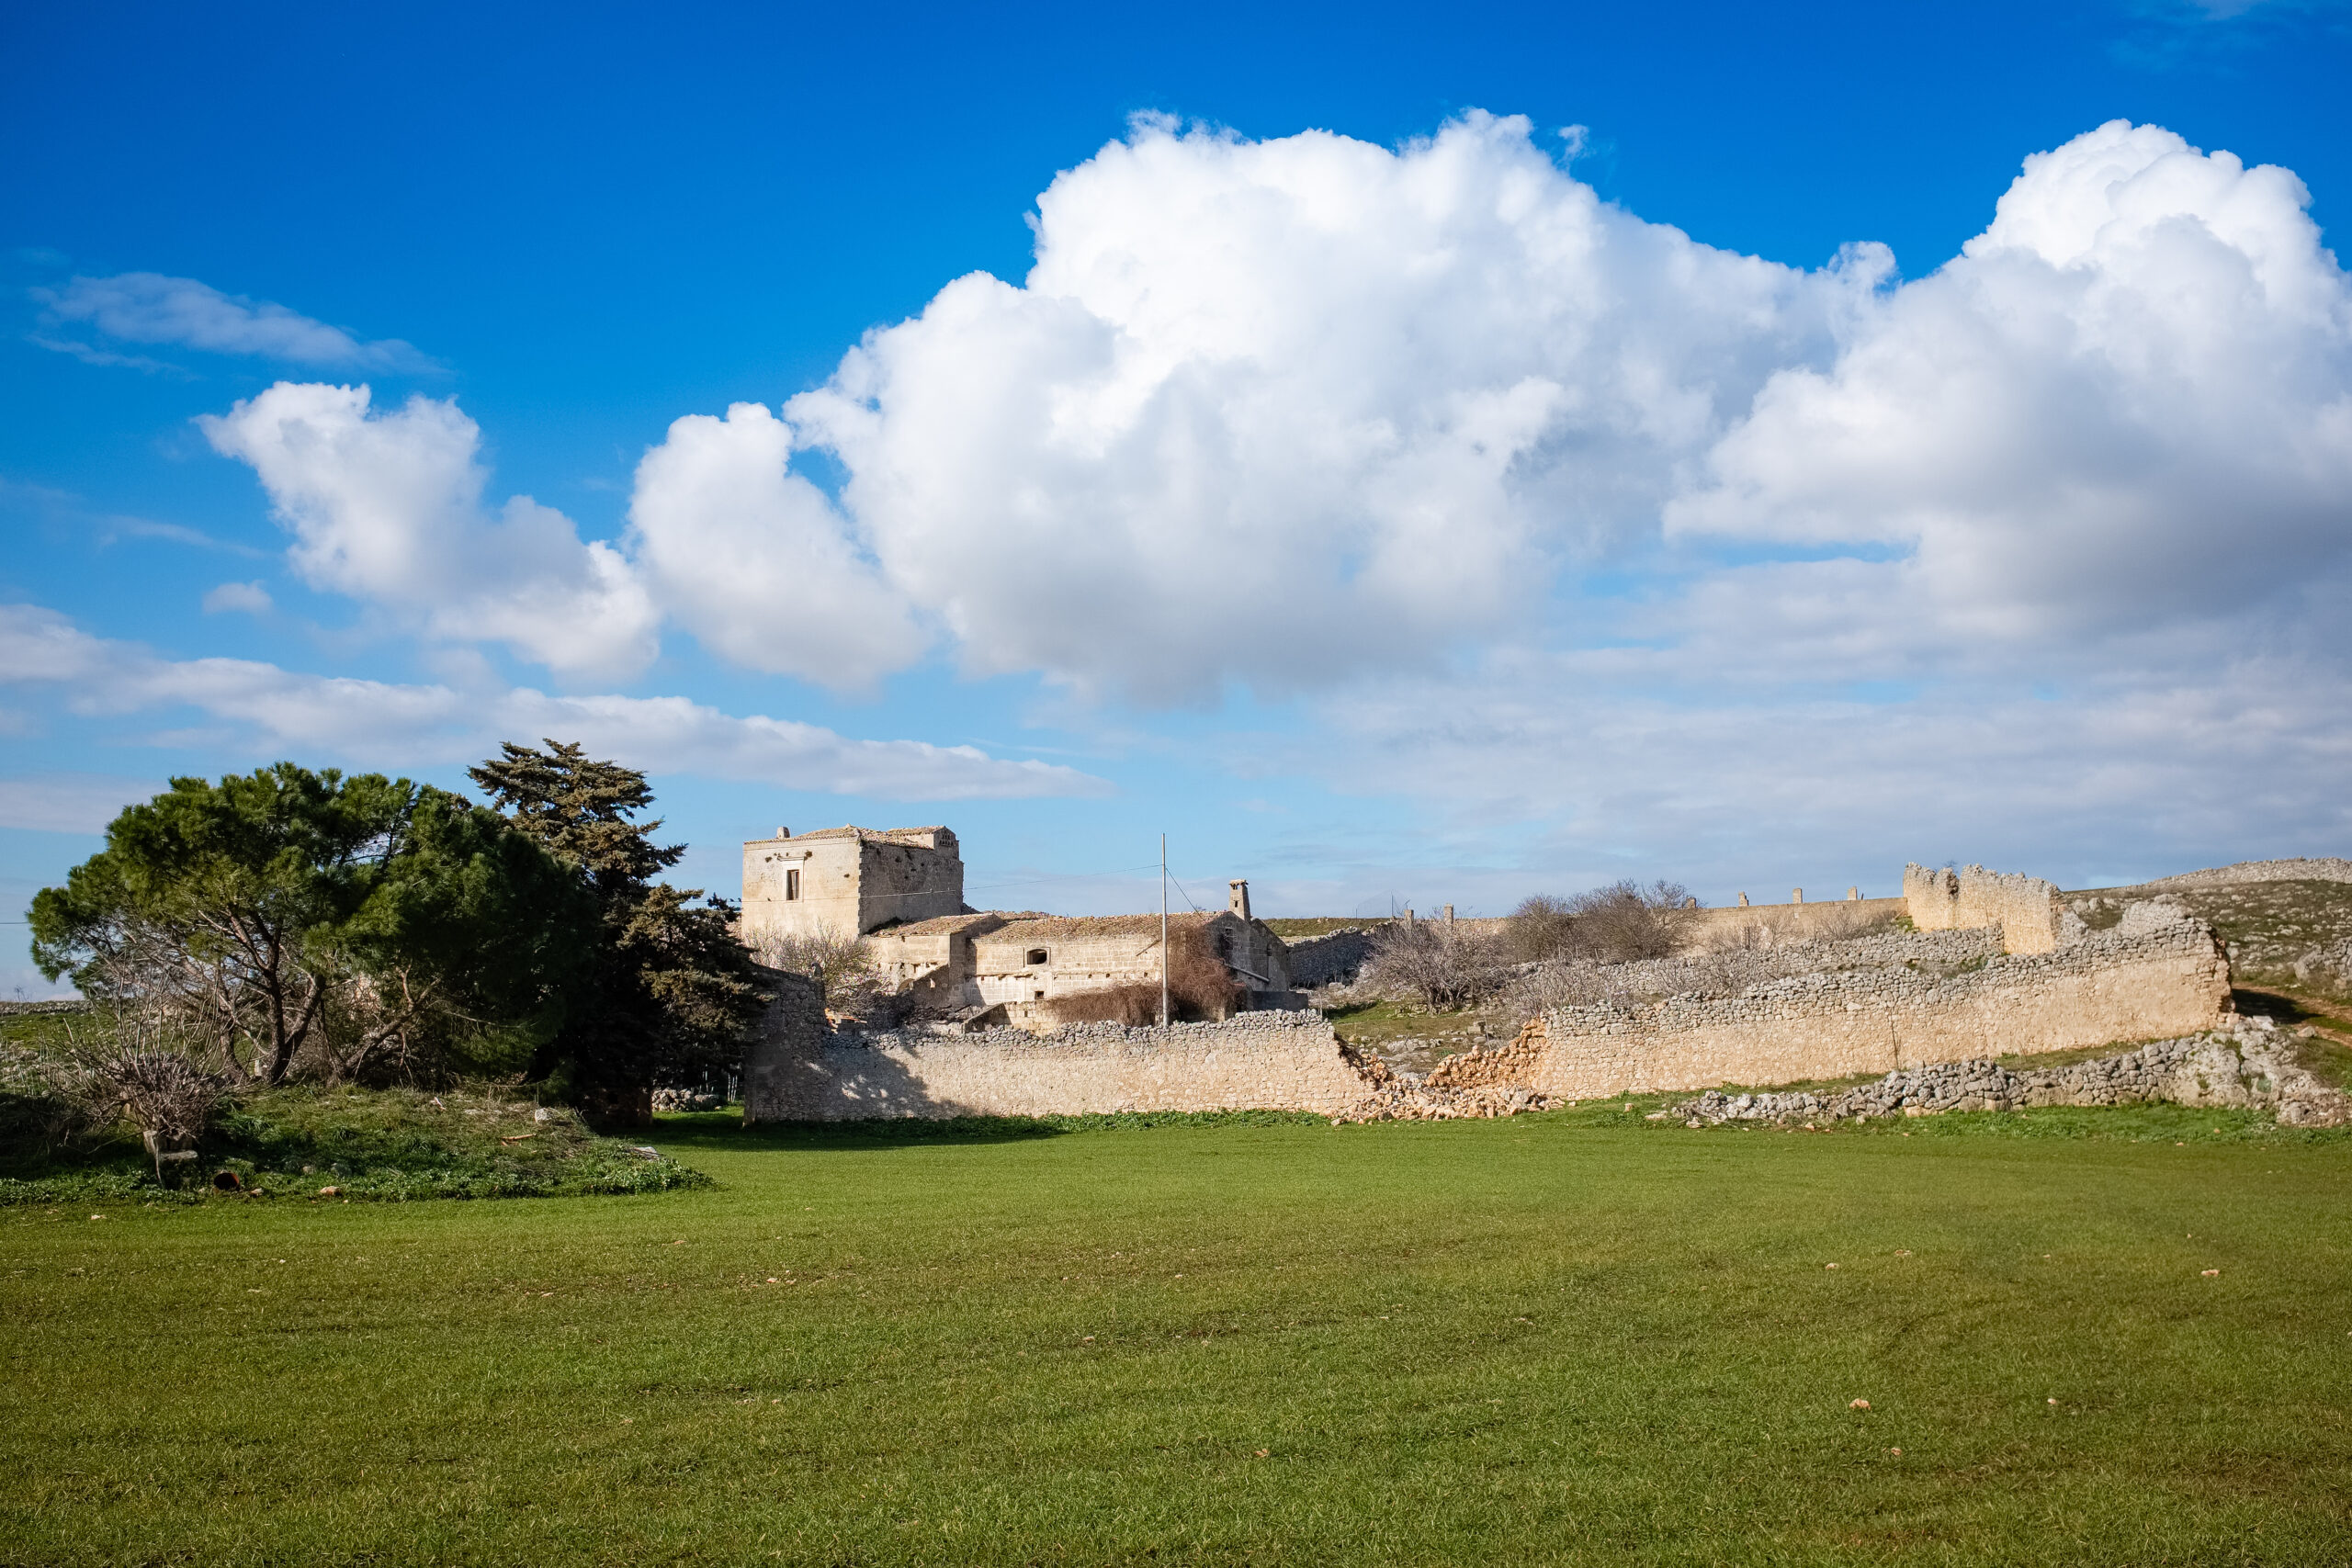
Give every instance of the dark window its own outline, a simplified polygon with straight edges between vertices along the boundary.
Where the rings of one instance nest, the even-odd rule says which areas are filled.
[[[1046,964],[1048,958],[1047,950],[1040,948],[1027,951],[1025,962],[1028,965],[1035,966]]]
[[[797,900],[799,897],[800,880],[800,872],[797,869],[787,869],[785,874],[785,899],[789,900]]]

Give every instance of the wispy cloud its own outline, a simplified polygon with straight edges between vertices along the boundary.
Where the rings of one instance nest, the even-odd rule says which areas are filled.
[[[135,271],[106,277],[76,276],[62,288],[33,289],[51,323],[85,322],[103,336],[124,342],[178,346],[209,353],[249,355],[312,367],[418,372],[437,369],[434,361],[400,339],[368,340],[273,302],[230,295],[195,279]],[[135,356],[120,355],[68,339],[35,337],[35,343],[97,364],[128,365],[149,369],[176,369]]]
[[[231,581],[220,583],[204,595],[201,606],[206,614],[240,613],[258,615],[267,613],[273,606],[271,596],[261,582],[255,581]]]
[[[143,355],[121,354],[101,349],[73,339],[56,337],[40,332],[26,334],[26,341],[45,350],[66,354],[92,366],[137,369],[146,373],[168,375],[184,379],[195,379],[193,373],[181,367]]]
[[[42,831],[89,834],[101,832],[125,805],[153,796],[164,787],[162,781],[77,773],[55,773],[0,779],[0,828]]]
[[[269,553],[238,542],[223,540],[191,526],[124,513],[104,512],[91,507],[85,498],[68,491],[0,478],[0,510],[33,513],[55,526],[79,533],[101,547],[109,547],[126,539],[157,540],[255,558]]]
[[[161,743],[202,743],[397,769],[451,764],[481,756],[500,739],[552,736],[572,739],[646,771],[756,781],[778,787],[899,800],[950,800],[1098,795],[1111,793],[1108,783],[1068,767],[992,757],[974,747],[846,738],[823,728],[764,716],[734,716],[683,697],[552,695],[527,688],[470,690],[305,674],[264,662],[229,659],[166,660],[133,643],[90,636],[57,613],[31,604],[0,605],[0,682],[55,690],[77,713],[130,715],[193,708],[210,727],[151,738]]]

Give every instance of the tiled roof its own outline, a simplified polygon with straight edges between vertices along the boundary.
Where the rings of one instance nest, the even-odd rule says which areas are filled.
[[[1096,917],[1069,917],[1043,916],[1012,920],[998,931],[989,933],[989,940],[1022,941],[1130,935],[1158,936],[1161,919],[1158,913]],[[1184,913],[1168,916],[1171,929],[1203,925],[1225,913],[1221,911],[1206,914]]]
[[[870,829],[850,825],[836,828],[812,830],[793,835],[794,840],[854,838],[891,841],[902,841],[922,835],[941,833],[948,830],[943,825],[888,829]]]
[[[1002,923],[1006,917],[989,912],[977,912],[931,918],[917,921],[888,925],[870,933],[875,936],[924,936],[951,933],[979,923]]]

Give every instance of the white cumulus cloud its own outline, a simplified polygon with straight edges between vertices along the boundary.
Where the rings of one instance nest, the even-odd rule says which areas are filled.
[[[229,295],[198,280],[133,271],[107,277],[76,276],[61,288],[34,290],[52,321],[85,323],[106,335],[125,342],[178,346],[221,354],[254,355],[316,367],[391,370],[431,370],[433,363],[407,343],[395,339],[368,341],[277,304]],[[97,364],[125,364],[157,369],[153,362],[115,355],[68,341],[42,344]]]
[[[1054,183],[1038,201],[1036,264],[1022,287],[978,274],[949,284],[916,320],[869,334],[828,385],[786,405],[801,442],[830,450],[849,470],[843,502],[893,584],[944,622],[973,671],[1039,671],[1058,682],[1159,701],[1199,699],[1235,681],[1277,689],[1311,686],[1363,668],[1409,665],[1532,608],[1560,561],[1653,526],[1679,466],[1717,440],[1774,370],[1827,358],[1833,323],[1885,268],[1878,250],[1816,275],[1717,250],[1609,206],[1532,144],[1528,122],[1474,114],[1396,152],[1320,131],[1258,142],[1148,120]]]
[[[295,541],[291,561],[308,582],[390,608],[435,638],[502,642],[568,676],[611,676],[639,671],[654,657],[659,614],[628,561],[607,544],[582,541],[570,519],[526,496],[514,496],[493,513],[484,503],[479,427],[449,400],[416,397],[391,412],[374,411],[368,387],[281,382],[220,415],[197,421],[217,450],[252,465]]]
[[[1665,509],[1669,532],[1806,545],[1876,540],[1909,553],[1905,568],[1870,574],[1883,603],[1900,603],[1922,639],[1944,628],[2024,641],[2242,608],[2344,564],[2352,547],[2352,288],[2304,210],[2309,196],[2290,172],[2199,152],[2167,130],[2117,121],[2027,162],[1986,230],[1939,271],[1871,303],[1849,323],[1834,365],[1783,369],[1709,456],[1708,480]]]
[[[789,468],[793,431],[761,404],[734,404],[723,420],[703,415],[681,417],[639,466],[630,512],[634,554],[650,590],[673,616],[720,655],[748,669],[801,676],[835,688],[861,688],[919,655],[924,643],[907,604],[847,542],[845,524],[820,490]]]

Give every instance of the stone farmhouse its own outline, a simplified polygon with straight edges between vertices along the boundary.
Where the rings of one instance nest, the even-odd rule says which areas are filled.
[[[741,927],[744,940],[756,948],[763,939],[864,935],[888,923],[910,923],[971,913],[963,901],[964,877],[957,839],[942,826],[877,830],[847,826],[795,835],[784,827],[771,839],[744,843]]]
[[[1041,1027],[1052,1022],[1052,1002],[1081,992],[1160,983],[1162,923],[1159,914],[1083,917],[973,910],[963,899],[963,867],[956,836],[944,826],[879,830],[845,827],[751,841],[744,844],[742,936],[756,950],[766,938],[865,936],[876,966],[901,990],[922,995],[933,1011],[972,1022]],[[1304,1007],[1305,998],[1294,989],[1285,942],[1250,912],[1247,882],[1229,884],[1229,907],[1225,912],[1172,914],[1167,922],[1172,945],[1199,944],[1223,964],[1241,999],[1238,1010]]]
[[[1718,910],[1724,921],[1760,922],[1776,942],[1823,942],[1823,965],[1725,991],[1710,988],[1551,1006],[1525,1021],[1515,1039],[1459,1052],[1411,1082],[1342,1042],[1321,1013],[1294,1005],[1293,974],[1314,975],[1320,954],[1303,942],[1297,955],[1250,916],[1241,883],[1226,912],[1181,916],[1170,926],[1210,944],[1250,1005],[1236,1017],[1161,1028],[1055,1020],[1053,998],[1123,983],[1157,983],[1160,956],[1158,915],[1078,919],[973,912],[960,906],[960,865],[944,829],[865,836],[847,829],[817,836],[806,859],[788,834],[746,846],[747,895],[757,878],[775,890],[765,909],[808,901],[811,883],[779,882],[775,868],[805,869],[829,854],[840,908],[861,908],[858,868],[874,864],[888,894],[915,874],[886,848],[929,835],[918,847],[953,864],[957,909],[914,919],[882,914],[865,935],[904,985],[942,988],[970,1010],[882,1031],[834,1029],[820,986],[787,974],[745,1055],[745,1119],[755,1122],[1247,1109],[1310,1111],[1342,1120],[1434,1113],[1487,1115],[1587,1099],[1905,1072],[1970,1063],[1946,1077],[1972,1094],[1992,1094],[1994,1060],[2141,1041],[2231,1054],[2222,1090],[2194,1074],[2162,1095],[2200,1105],[2257,1073],[2233,1043],[2229,955],[2211,926],[2158,897],[2132,904],[2111,928],[2090,930],[2044,880],[1982,869],[1905,868],[1903,897],[1868,913],[1907,916],[1907,928],[1838,936],[1830,904]],[[2108,1084],[2093,1098],[2033,1103],[2109,1103],[2124,1092]]]

